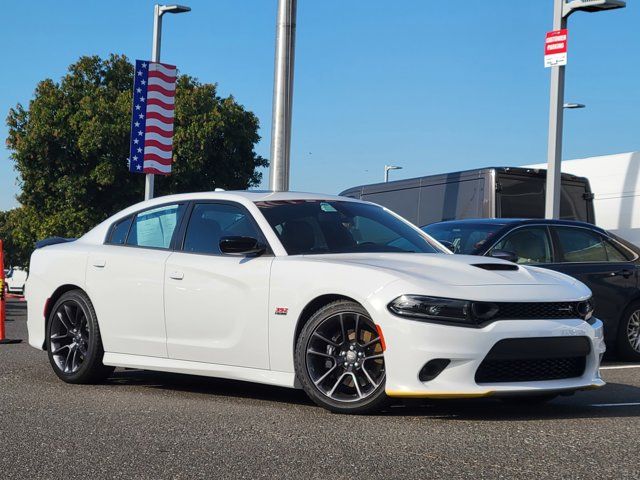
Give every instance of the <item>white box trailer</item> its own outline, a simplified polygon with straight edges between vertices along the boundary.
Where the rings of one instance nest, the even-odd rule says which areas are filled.
[[[341,195],[378,203],[392,210],[420,227],[439,221],[472,218],[544,218],[546,169],[503,167],[483,168],[359,186],[344,190]],[[561,219],[577,220],[594,223],[592,196],[588,180],[579,176],[562,174]]]
[[[594,197],[594,209],[596,222],[598,226],[610,231],[640,247],[640,152],[625,153],[562,161],[562,172],[580,176],[588,178]],[[546,168],[546,164],[529,165],[528,168]]]

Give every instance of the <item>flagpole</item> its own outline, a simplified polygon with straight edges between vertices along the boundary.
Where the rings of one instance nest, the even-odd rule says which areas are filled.
[[[162,32],[162,14],[163,12],[160,5],[156,4],[154,7],[154,17],[153,36],[151,62],[160,62],[161,30]],[[154,196],[154,181],[155,179],[154,174],[147,173],[145,176],[145,193],[144,200],[151,200]]]

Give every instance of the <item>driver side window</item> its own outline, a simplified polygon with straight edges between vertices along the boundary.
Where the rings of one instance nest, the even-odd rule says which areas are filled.
[[[221,237],[230,236],[244,236],[259,239],[261,238],[248,212],[236,205],[219,203],[201,203],[194,206],[186,231],[183,248],[184,252],[218,255],[222,255],[219,245]]]
[[[551,245],[548,233],[546,227],[526,227],[524,228],[519,228],[508,234],[493,247],[491,251],[498,250],[502,250],[514,253],[517,257],[517,264],[529,264],[552,263],[552,252]]]

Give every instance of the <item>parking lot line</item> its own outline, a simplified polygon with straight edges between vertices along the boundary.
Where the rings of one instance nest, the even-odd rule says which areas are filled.
[[[589,406],[596,407],[614,407],[635,406],[640,406],[640,402],[629,402],[625,403],[608,403],[596,404],[592,404]]]
[[[640,364],[634,364],[630,365],[624,365],[612,366],[608,366],[600,367],[600,370],[606,370],[623,369],[640,368]]]

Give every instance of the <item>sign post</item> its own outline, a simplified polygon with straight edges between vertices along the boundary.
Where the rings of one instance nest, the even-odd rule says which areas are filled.
[[[563,113],[565,82],[565,67],[567,59],[567,20],[564,13],[565,0],[554,0],[554,21],[553,26],[554,30],[546,34],[545,49],[545,66],[551,68],[550,99],[547,161],[548,161],[545,200],[545,219],[558,219],[560,215],[561,163],[562,157]]]
[[[561,180],[562,140],[564,102],[565,72],[567,61],[567,25],[568,17],[573,13],[579,11],[590,12],[607,11],[626,7],[626,2],[621,0],[554,0],[553,31],[546,34],[545,49],[545,67],[551,67],[550,102],[548,144],[547,158],[548,162],[545,201],[545,218],[556,219],[560,216]]]
[[[7,339],[5,335],[6,306],[6,297],[5,293],[6,289],[5,283],[3,243],[0,238],[0,344],[16,344],[22,341],[18,339]]]

